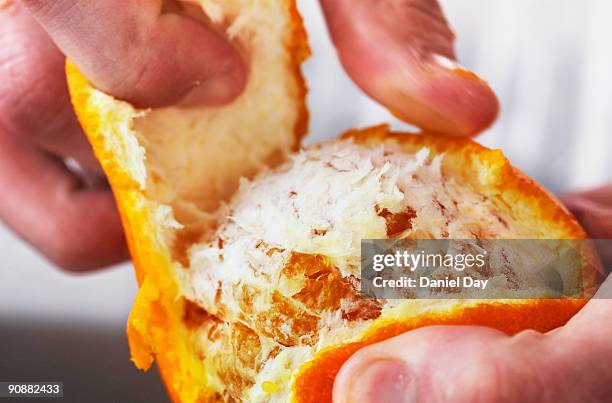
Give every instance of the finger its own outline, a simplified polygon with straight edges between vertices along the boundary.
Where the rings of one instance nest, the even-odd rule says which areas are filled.
[[[612,206],[612,185],[604,185],[606,186],[601,186],[590,190],[579,193],[578,194],[585,198],[593,201],[602,205]]]
[[[212,27],[196,19],[165,11],[162,0],[21,0],[31,11],[65,54],[72,59],[75,63],[97,87],[119,98],[128,100],[140,106],[157,106],[170,104],[180,100],[184,104],[204,104],[217,105],[229,102],[241,93],[246,83],[247,69],[244,61],[236,48]]]
[[[421,329],[366,348],[355,354],[343,367],[336,378],[334,392],[335,402],[421,401],[491,401],[520,402],[524,401],[559,402],[587,401],[600,402],[608,401],[612,388],[609,382],[612,372],[609,363],[612,358],[612,344],[608,341],[612,330],[612,278],[608,278],[596,295],[567,325],[546,335],[528,331],[510,338],[491,330],[484,330],[474,327]],[[566,196],[564,201],[575,211],[582,211],[588,233],[607,234],[610,228],[605,219],[612,196],[612,187],[603,187],[585,193]]]
[[[435,327],[423,328],[364,348],[353,355],[342,367],[335,380],[333,394],[335,403],[426,402],[466,402],[491,401],[497,387],[496,378],[497,369],[493,367],[492,361],[486,359],[488,346],[482,340],[490,344],[503,339],[504,335],[492,329],[455,326],[457,327]]]
[[[423,328],[365,348],[353,355],[341,369],[334,383],[334,403],[361,402],[412,402],[416,401],[439,402],[573,402],[581,401],[605,402],[612,390],[609,380],[612,372],[609,368],[610,350],[599,345],[610,340],[600,339],[596,346],[592,345],[592,337],[572,338],[554,334],[544,335],[530,330],[510,338],[492,329],[473,327],[450,326]]]
[[[594,238],[612,238],[612,186],[608,185],[584,192],[574,193],[563,195],[562,199],[566,206],[575,214],[578,219],[585,227],[590,236]]]
[[[584,390],[591,391],[587,396],[578,396],[572,401],[608,402],[612,393],[612,383],[608,380],[612,379],[612,368],[610,364],[612,360],[612,344],[609,339],[612,332],[612,276],[608,276],[595,295],[581,311],[576,315],[563,327],[553,332],[557,345],[552,349],[553,357],[558,363],[565,366],[565,376],[572,385],[578,385]]]
[[[492,124],[497,115],[499,107],[496,96],[486,82],[456,64],[453,45],[454,37],[436,0],[321,0],[331,35],[344,68],[359,87],[402,119],[425,129],[439,133],[468,136],[477,134]]]
[[[126,259],[128,255],[121,224],[117,213],[112,194],[108,189],[93,189],[83,187],[75,177],[57,160],[31,147],[16,136],[0,131],[0,192],[3,196],[0,200],[0,217],[20,236],[39,250],[56,264],[66,269],[77,271],[103,267]]]
[[[72,158],[88,171],[101,172],[99,166],[74,114],[69,99],[64,70],[64,57],[35,20],[19,5],[14,3],[0,12],[0,74],[3,78],[0,82],[0,124],[6,131],[21,137],[26,141],[58,156]]]
[[[612,186],[608,185],[585,192],[568,194],[561,197],[563,202],[583,226],[590,237],[601,241],[597,242],[598,250],[604,262],[605,266],[609,268],[612,264],[612,251],[608,239],[612,239]]]

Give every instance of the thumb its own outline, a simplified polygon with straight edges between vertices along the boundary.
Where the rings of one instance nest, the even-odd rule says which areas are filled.
[[[492,352],[482,344],[485,339],[489,345],[504,339],[505,335],[492,329],[473,327],[428,327],[409,332],[383,342],[366,347],[353,355],[342,367],[335,380],[333,394],[335,403],[403,403],[424,401],[429,402],[464,402],[497,401],[492,398],[496,388],[498,370],[492,360],[486,356]]]
[[[448,26],[438,2],[433,0],[321,0],[330,31],[341,61],[348,73],[358,86],[373,98],[388,108],[401,119],[425,129],[439,133],[468,136],[477,134],[492,124],[497,115],[499,107],[496,96],[486,82],[456,64],[453,45],[454,35]]]
[[[60,48],[86,75],[97,87],[119,98],[127,100],[137,105],[150,107],[166,105],[181,100],[181,104],[223,104],[230,101],[242,92],[246,82],[247,70],[244,60],[234,46],[213,28],[202,22],[185,15],[188,11],[177,3],[158,0],[19,0],[24,3]],[[206,16],[196,8],[190,9],[190,13],[200,13],[201,20],[206,20]]]
[[[612,330],[611,316],[612,306],[610,299],[593,299],[568,325],[547,334],[525,331],[511,337],[492,329],[472,326],[442,326],[422,328],[365,348],[354,354],[342,367],[335,380],[333,394],[335,403],[464,402],[606,402],[612,392],[612,368],[609,364],[612,357],[612,344],[608,341]],[[604,288],[612,285],[609,280]]]

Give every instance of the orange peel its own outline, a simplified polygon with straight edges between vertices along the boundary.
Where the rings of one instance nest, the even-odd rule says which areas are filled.
[[[240,250],[238,239],[248,236],[227,216],[249,219],[248,212],[275,207],[263,196],[260,203],[248,199],[249,192],[274,195],[294,180],[307,186],[308,155],[321,163],[310,171],[315,176],[334,164],[377,159],[381,170],[389,152],[398,161],[416,161],[436,169],[455,180],[457,194],[489,201],[458,203],[462,225],[473,217],[473,230],[488,230],[475,219],[493,222],[492,215],[470,213],[470,208],[495,208],[510,221],[509,229],[501,235],[528,238],[586,239],[586,234],[571,214],[545,190],[510,165],[500,151],[487,149],[470,140],[422,134],[390,133],[387,126],[347,132],[342,138],[289,157],[307,130],[306,89],[299,67],[309,53],[301,18],[293,0],[260,2],[201,0],[201,4],[214,22],[222,22],[251,60],[251,80],[244,93],[234,104],[209,110],[169,108],[142,111],[95,89],[70,61],[67,65],[67,75],[73,106],[115,194],[140,287],[126,329],[135,366],[146,371],[155,359],[170,396],[174,402],[259,401],[330,402],[334,377],[343,362],[358,348],[421,326],[437,324],[473,324],[494,327],[511,335],[527,328],[544,332],[562,325],[586,303],[586,299],[448,300],[406,301],[393,309],[385,307],[386,301],[368,302],[357,293],[345,255],[350,255],[348,242],[337,247],[332,244],[353,235],[385,235],[386,222],[409,197],[385,199],[387,213],[378,216],[371,207],[365,221],[337,234],[333,227],[314,228],[309,238],[285,229],[280,238],[270,231],[288,210],[278,209],[279,215],[265,218],[263,212],[250,223],[264,223],[260,241]],[[233,258],[242,259],[250,253],[259,253],[265,263],[255,269],[281,278],[276,284],[269,277],[258,286],[246,286],[248,266],[228,267],[228,271],[206,269],[210,261],[230,265],[206,254],[236,248]],[[596,284],[599,266],[592,250],[586,250],[583,270],[578,275],[586,286]],[[420,231],[437,229],[425,221],[402,225],[394,222],[394,235],[417,238]],[[337,167],[321,178],[333,188],[347,185]],[[420,220],[427,203],[421,204],[401,220]],[[336,333],[323,325],[323,317],[338,327]],[[316,210],[334,209],[338,200],[326,207],[315,204]],[[234,269],[238,278],[220,278]],[[267,188],[266,182],[278,179],[279,186]],[[297,188],[286,197],[303,197]],[[336,151],[349,159],[335,161]],[[224,238],[225,230],[241,236]],[[274,272],[272,258],[282,262]],[[251,178],[238,189],[241,177]],[[208,276],[204,282],[190,276]],[[308,208],[308,202],[295,209]],[[460,228],[451,234],[464,234]]]

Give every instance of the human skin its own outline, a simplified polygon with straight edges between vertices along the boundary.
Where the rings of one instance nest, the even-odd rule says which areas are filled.
[[[59,266],[74,271],[100,268],[125,259],[128,255],[112,196],[101,177],[99,168],[71,109],[64,76],[64,59],[66,54],[99,89],[143,107],[179,104],[219,105],[230,102],[242,91],[248,78],[248,67],[232,44],[213,29],[188,17],[177,14],[172,1],[157,0],[0,0],[0,73],[4,79],[0,83],[0,191],[5,195],[0,202],[0,218],[19,235]],[[498,105],[495,95],[485,83],[455,72],[449,61],[454,59],[453,36],[435,2],[365,1],[332,0],[322,2],[339,55],[348,73],[365,92],[408,120],[433,130],[461,135],[473,135],[491,124],[497,115]],[[87,171],[85,175],[76,175],[64,165],[64,158],[71,158]],[[372,38],[385,42],[372,53]],[[373,4],[376,12],[367,12]]]
[[[189,18],[169,13],[161,13],[161,0],[84,0],[80,1],[52,0],[0,0],[0,147],[0,218],[18,235],[32,245],[58,266],[73,271],[101,268],[126,259],[128,254],[121,225],[112,195],[72,110],[66,84],[64,67],[66,54],[102,89],[139,105],[149,107],[174,103],[212,105],[227,103],[241,93],[248,77],[247,66],[232,45],[212,29]],[[75,175],[64,163],[65,158],[74,159],[86,171],[84,175]]]
[[[159,0],[0,0],[0,127],[0,218],[14,231],[59,266],[72,271],[95,269],[126,259],[128,255],[112,196],[71,109],[64,76],[64,58],[68,55],[98,88],[143,107],[177,104],[219,105],[230,102],[241,93],[248,78],[248,68],[231,43],[207,26],[176,14]],[[335,402],[482,401],[607,401],[612,392],[612,341],[612,306],[607,299],[595,299],[564,327],[547,334],[527,332],[511,337],[490,329],[475,327],[433,327],[417,330],[360,350],[341,369],[334,386]],[[332,38],[348,75],[370,96],[405,119],[441,133],[471,137],[490,125],[498,114],[497,98],[488,86],[454,65],[453,35],[436,0],[321,0]],[[612,187],[567,196],[565,200],[593,238],[612,236]],[[77,161],[86,173],[76,176],[63,162],[66,157]],[[610,280],[601,290],[612,293]]]
[[[367,94],[404,120],[434,132],[464,136],[473,136],[492,124],[498,114],[499,106],[496,96],[487,83],[456,64],[456,57],[454,49],[454,37],[436,0],[320,0],[332,38],[344,68],[358,86]]]
[[[484,402],[612,402],[612,276],[609,276],[593,299],[563,327],[544,334],[533,331],[525,331],[511,337],[491,328],[472,326],[435,326],[419,329],[361,349],[344,364],[335,380],[333,394],[335,403],[364,403],[445,402],[461,403]],[[612,239],[612,186],[604,186],[591,191],[563,196],[563,202],[573,211],[591,237],[597,239]],[[612,251],[600,250],[601,257],[608,268],[612,262]]]

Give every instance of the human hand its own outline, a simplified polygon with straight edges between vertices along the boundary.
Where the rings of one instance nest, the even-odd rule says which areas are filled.
[[[607,401],[612,393],[612,369],[609,365],[612,355],[612,343],[607,339],[612,331],[612,302],[603,297],[594,299],[564,327],[545,334],[529,331],[510,337],[493,329],[471,326],[438,326],[419,329],[362,349],[351,357],[340,370],[334,385],[334,402],[444,402]],[[435,0],[321,0],[341,60],[348,73],[365,92],[405,119],[427,129],[448,134],[473,135],[490,125],[498,114],[498,104],[494,94],[487,85],[453,66],[447,59],[454,60],[453,36]],[[609,238],[612,233],[612,187],[567,197],[566,201],[593,237]],[[612,280],[608,279],[599,292],[609,298],[612,293]]]
[[[125,258],[126,252],[119,223],[109,190],[85,185],[64,167],[64,158],[70,157],[91,173],[99,170],[69,106],[64,80],[63,57],[51,38],[100,89],[140,106],[157,106],[177,102],[184,104],[218,104],[228,102],[242,91],[246,78],[246,66],[232,46],[206,25],[179,15],[177,3],[157,0],[136,1],[21,0],[17,3],[4,0],[0,18],[3,48],[0,54],[0,69],[10,78],[2,83],[0,132],[4,165],[9,166],[0,173],[0,184],[12,194],[0,204],[0,217],[20,235],[61,266],[74,269],[100,267]],[[366,92],[404,118],[431,130],[470,136],[487,127],[495,118],[498,108],[497,100],[488,86],[464,70],[448,68],[448,60],[454,58],[453,37],[435,1],[363,0],[356,2],[341,0],[321,0],[341,58],[349,74]],[[23,4],[37,17],[38,23],[25,12]],[[41,181],[40,171],[50,172]],[[198,36],[198,41],[180,40]]]
[[[497,116],[499,106],[496,96],[488,85],[473,74],[455,64],[454,37],[436,0],[320,0],[332,37],[345,70],[362,90],[402,119],[428,130],[440,133],[467,136],[475,135],[491,125]]]
[[[351,357],[340,370],[334,385],[334,403],[364,402],[483,402],[608,402],[612,394],[612,344],[610,338],[612,329],[612,275],[605,282],[591,301],[563,327],[545,334],[526,331],[510,337],[494,329],[472,326],[438,326],[419,329],[362,349]],[[587,192],[568,195],[562,198],[593,238],[612,238],[612,185]],[[612,263],[612,253],[608,250],[599,250],[605,263]]]
[[[612,239],[612,185],[608,185],[593,189],[589,191],[564,195],[562,198],[563,203],[570,209],[585,228],[591,238],[605,240]],[[606,268],[612,268],[612,250],[606,247],[608,243],[607,241],[600,244],[598,250],[600,256]]]
[[[242,91],[247,77],[247,67],[239,54],[230,43],[204,24],[164,9],[161,0],[0,0],[0,100],[0,195],[0,218],[19,235],[58,265],[71,270],[82,270],[102,267],[128,258],[120,222],[113,199],[71,108],[64,74],[65,54],[101,89],[143,107],[158,106],[172,103],[212,105],[228,103]],[[67,158],[77,161],[86,175],[78,175],[65,164]]]

